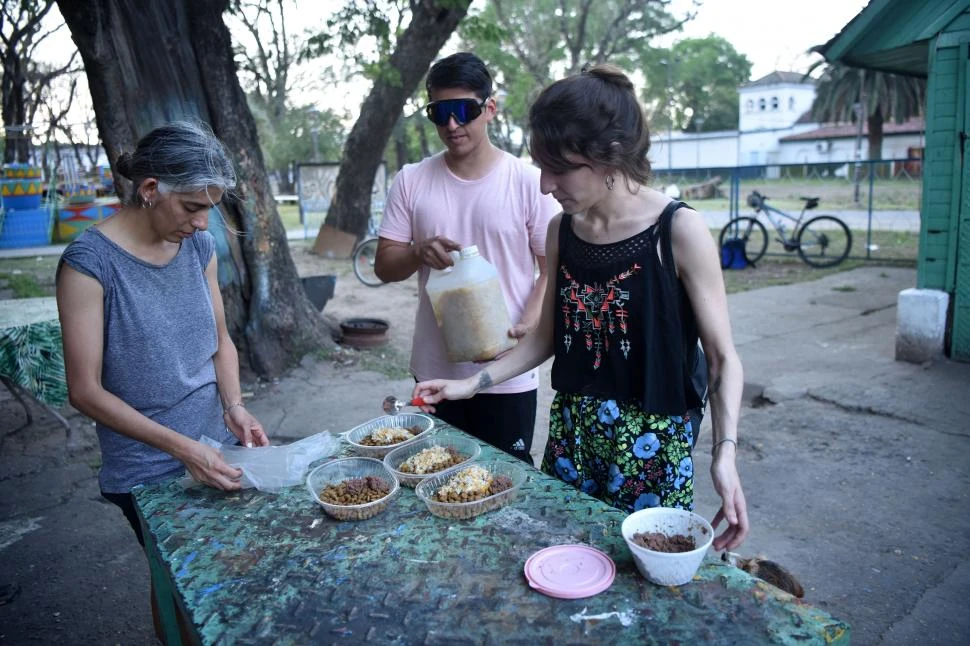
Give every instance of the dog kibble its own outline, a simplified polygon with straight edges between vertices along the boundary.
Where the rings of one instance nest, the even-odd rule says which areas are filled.
[[[365,504],[379,500],[389,494],[390,487],[385,480],[375,476],[369,476],[362,478],[353,478],[325,487],[320,493],[320,499],[327,503],[335,505],[356,505]]]
[[[680,553],[696,550],[696,544],[693,536],[678,534],[668,536],[668,535],[658,532],[642,532],[634,534],[631,538],[633,542],[638,545],[647,549],[658,552],[673,553]]]

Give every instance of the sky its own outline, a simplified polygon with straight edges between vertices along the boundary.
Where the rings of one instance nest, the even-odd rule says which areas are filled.
[[[817,54],[805,55],[812,46],[824,44],[834,36],[868,4],[868,0],[703,0],[694,20],[685,25],[683,32],[672,37],[674,41],[689,37],[705,37],[713,33],[724,38],[752,62],[752,81],[775,71],[806,72],[812,63],[821,59]],[[693,4],[688,0],[675,0],[672,5],[675,15],[681,15]]]
[[[658,40],[656,46],[667,46],[684,38],[705,37],[713,33],[723,37],[752,62],[752,81],[776,70],[805,72],[820,56],[805,54],[809,48],[826,43],[866,6],[869,0],[702,0],[694,19],[685,25],[683,31]],[[369,83],[358,81],[345,84],[339,92],[328,91],[313,93],[321,108],[329,108],[344,114],[352,122],[363,99],[369,89]],[[297,0],[300,27],[322,22],[324,17],[335,5],[335,0]],[[48,50],[52,62],[66,60],[73,45],[66,29],[62,29]],[[674,15],[682,15],[693,7],[695,0],[672,0],[670,9]],[[481,6],[485,0],[475,0],[473,8]],[[446,47],[441,54],[452,53]]]
[[[688,11],[696,11],[696,17],[686,24],[682,31],[657,40],[656,46],[667,46],[685,38],[702,38],[712,34],[720,35],[752,62],[751,80],[756,80],[774,71],[806,72],[812,64],[822,59],[819,55],[806,53],[811,47],[823,44],[832,38],[868,4],[868,0],[698,0],[700,6],[695,8],[695,0],[673,0],[670,9],[674,16],[682,16]],[[320,95],[320,101],[338,113],[344,108],[337,102],[343,100],[353,102],[352,114],[369,90],[369,83],[359,81],[347,84],[344,93],[325,92]],[[485,0],[474,0],[473,10],[482,7]],[[325,3],[321,3],[316,10],[326,14]],[[440,55],[451,53],[448,43]],[[301,15],[306,12],[301,6]]]

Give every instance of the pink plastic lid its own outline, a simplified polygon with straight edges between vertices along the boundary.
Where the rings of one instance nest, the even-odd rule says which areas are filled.
[[[531,587],[542,593],[552,597],[566,599],[577,599],[592,596],[608,588],[615,578],[616,568],[612,560],[604,553],[594,548],[583,545],[557,545],[535,552],[526,562],[524,572]]]

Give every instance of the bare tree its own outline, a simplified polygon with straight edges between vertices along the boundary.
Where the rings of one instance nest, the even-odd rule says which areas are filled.
[[[6,144],[4,150],[4,163],[29,162],[31,123],[28,117],[29,103],[28,81],[31,63],[34,58],[36,47],[57,29],[44,30],[43,21],[53,5],[55,0],[5,0],[0,11],[0,59],[3,71],[0,93],[2,97],[2,115],[6,136]]]

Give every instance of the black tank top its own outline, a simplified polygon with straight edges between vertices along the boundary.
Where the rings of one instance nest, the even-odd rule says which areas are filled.
[[[553,388],[560,392],[620,400],[639,400],[644,411],[657,414],[680,415],[701,403],[689,381],[697,347],[697,327],[687,295],[674,265],[670,235],[672,217],[677,209],[686,206],[683,202],[670,202],[657,222],[642,232],[619,242],[599,245],[580,240],[572,230],[571,214],[563,214],[559,232],[559,265],[556,269],[555,356],[551,375]]]

